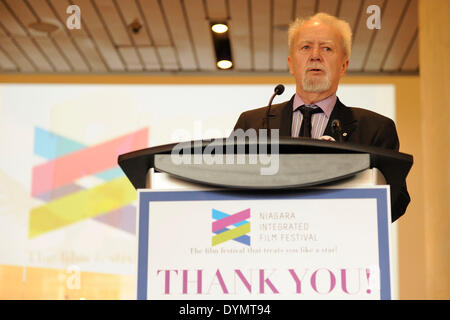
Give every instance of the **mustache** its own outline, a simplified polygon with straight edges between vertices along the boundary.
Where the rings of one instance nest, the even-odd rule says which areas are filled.
[[[326,73],[327,73],[327,71],[325,67],[321,65],[317,64],[314,64],[307,66],[305,70],[305,73],[312,70],[320,70]]]

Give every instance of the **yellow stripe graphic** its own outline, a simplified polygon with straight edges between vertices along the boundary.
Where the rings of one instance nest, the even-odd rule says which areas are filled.
[[[246,224],[224,232],[219,234],[212,237],[212,246],[214,246],[221,243],[241,236],[246,234],[250,232],[250,223],[246,223]]]
[[[30,213],[29,226],[29,239],[39,235],[79,221],[97,216],[110,211],[118,209],[136,200],[136,191],[125,176],[110,181],[106,183],[90,189],[80,191],[50,202],[40,207],[32,209]]]

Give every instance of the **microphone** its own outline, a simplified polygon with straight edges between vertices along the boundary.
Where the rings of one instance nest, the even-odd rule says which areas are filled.
[[[280,84],[279,84],[275,87],[274,92],[269,101],[268,108],[266,115],[266,129],[269,129],[269,117],[273,117],[273,115],[270,115],[271,106],[274,98],[276,95],[280,95],[284,92],[285,88],[284,85]]]
[[[334,119],[332,122],[331,126],[332,130],[332,134],[336,137],[337,135],[338,142],[342,142],[342,128],[339,120],[338,119]]]

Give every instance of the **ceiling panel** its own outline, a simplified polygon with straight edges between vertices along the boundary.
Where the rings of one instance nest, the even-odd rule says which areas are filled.
[[[115,0],[119,8],[119,12],[122,19],[121,21],[124,23],[122,26],[131,37],[133,44],[137,46],[148,46],[152,45],[149,35],[147,33],[147,29],[145,28],[140,29],[137,33],[133,32],[129,26],[136,21],[141,24],[143,23],[144,19],[141,11],[136,1],[124,0]],[[119,24],[119,21],[116,22]]]
[[[25,37],[27,36],[27,32],[20,24],[19,20],[17,19],[13,16],[13,12],[9,6],[8,7],[6,2],[4,2],[0,1],[0,22],[5,29],[7,33],[8,33],[12,36],[20,36]]]
[[[144,63],[138,53],[137,49],[135,47],[129,46],[130,47],[123,46],[119,46],[118,50],[121,56],[124,60],[126,65],[126,69],[129,71],[142,71]]]
[[[184,11],[183,3],[178,0],[167,0],[162,2],[163,11],[167,20],[167,24],[174,43],[182,71],[192,71],[197,69],[197,65],[192,44]]]
[[[13,60],[9,58],[8,54],[1,49],[0,50],[0,66],[1,70],[8,71],[17,71],[17,67]]]
[[[150,59],[156,58],[160,69],[164,71],[176,70],[180,69],[178,63],[173,46],[173,44],[166,26],[166,21],[164,18],[161,6],[157,0],[138,0],[137,4],[141,11],[146,29],[148,30],[148,34],[154,46],[153,50],[147,48],[143,51],[154,53],[155,57],[150,57]],[[156,61],[148,61],[149,57],[143,56],[143,59],[156,67]]]
[[[126,28],[125,28],[121,17],[113,1],[114,0],[96,0],[96,4],[99,11],[108,30],[112,37],[113,41],[116,46],[131,46],[131,40]]]
[[[76,0],[0,0],[0,72],[17,73],[106,73],[209,72],[221,73],[215,66],[215,55],[211,32],[209,28],[211,22],[227,21],[230,27],[229,32],[233,62],[233,71],[287,73],[287,30],[289,23],[299,16],[306,17],[320,11],[336,15],[348,21],[353,30],[353,46],[348,73],[404,73],[418,72],[418,43],[417,0]],[[81,9],[81,29],[70,30],[66,27],[67,7],[76,3]],[[366,12],[368,5],[378,5],[381,9],[381,30],[367,29],[366,22],[370,14]],[[37,31],[29,27],[31,23],[51,23],[58,29],[51,33]],[[139,26],[134,30],[129,26],[136,22]]]
[[[84,61],[89,71],[96,72],[104,72],[108,71],[104,60],[95,42],[88,33],[87,27],[81,21],[81,29],[77,29],[69,30],[68,28],[64,27],[68,16],[66,12],[67,7],[72,4],[67,0],[46,0],[50,8],[53,13],[53,17],[43,16],[40,17],[42,21],[49,22],[53,22],[56,17],[60,25],[62,26],[60,31],[55,32],[56,35],[61,32],[65,32],[75,48],[76,48],[76,52],[72,52],[73,57],[79,54],[80,58]],[[37,8],[35,5],[34,10],[40,14]],[[75,67],[76,63],[70,60]],[[86,67],[82,66],[83,70]],[[68,44],[69,48],[70,44]]]
[[[138,49],[139,53],[142,58],[144,65],[144,69],[148,71],[160,71],[161,69],[158,56],[157,57],[156,49],[153,47],[139,47]]]
[[[103,22],[101,17],[98,13],[98,9],[96,5],[96,1],[84,0],[77,0],[77,4],[81,9],[81,18],[85,28],[88,30],[93,40],[98,44],[98,48],[109,70],[114,71],[125,71],[125,66],[123,60],[118,53],[113,44],[109,31]]]
[[[398,23],[402,20],[398,18],[403,16],[406,4],[406,0],[396,0],[394,1],[387,1],[382,13],[381,20],[382,22],[381,29],[375,31],[375,37],[367,56],[364,67],[364,71],[376,72],[380,70],[383,60],[393,41],[393,38],[398,27]]]
[[[229,20],[230,30],[230,38],[233,61],[236,70],[249,71],[253,69],[253,60],[252,47],[250,33],[250,10],[249,8],[250,0],[229,0],[230,17],[233,17]]]
[[[30,50],[31,59],[34,59],[34,61],[40,70],[45,71],[70,72],[72,69],[65,58],[57,47],[52,38],[45,33],[29,29],[28,26],[39,21],[37,16],[32,12],[32,8],[23,0],[7,0],[6,4],[9,8],[12,14],[22,27],[27,35],[18,41],[24,46],[23,49]]]
[[[362,0],[341,0],[338,17],[348,22],[349,23],[353,33],[354,33],[355,28],[361,13],[361,6],[363,2]]]
[[[295,1],[296,13],[296,17],[308,17],[312,15],[316,12],[316,8],[317,2],[316,0],[311,0],[307,1],[303,0],[297,0]]]
[[[53,44],[57,47],[64,59],[70,67],[69,71],[82,72],[90,71],[88,65],[83,55],[76,46],[70,36],[70,34],[56,15],[53,8],[50,3],[45,0],[28,0],[29,7],[34,13],[37,20],[41,21],[50,22],[60,27],[60,29],[52,33],[47,37],[42,33],[39,38],[50,38],[53,40]]]
[[[54,42],[60,49],[66,58],[67,63],[71,66],[72,71],[77,72],[87,72],[90,70],[88,64],[85,59],[81,50],[77,46],[72,39],[68,37],[63,33],[60,32],[52,36],[54,40]]]
[[[259,71],[269,71],[270,69],[271,41],[272,43],[271,20],[271,0],[250,0],[251,22],[252,20],[251,28],[252,30],[251,35],[253,52],[254,70]]]
[[[382,10],[385,0],[365,0],[362,6],[362,11],[361,16],[355,29],[353,32],[353,37],[352,50],[351,57],[348,69],[351,72],[359,72],[363,71],[364,65],[375,35],[377,31],[376,29],[371,29],[367,28],[367,19],[369,16],[366,12],[367,7],[370,5],[375,5],[379,6]]]
[[[42,34],[42,33],[27,28],[29,25],[38,21],[31,11],[30,9],[24,1],[25,0],[5,0],[5,6],[8,8],[4,10],[9,11],[13,20],[18,22],[18,25],[16,25],[16,29],[20,24],[20,29],[25,31],[24,32],[23,36],[30,36],[28,35],[38,36]],[[1,11],[1,4],[0,9]]]
[[[213,42],[211,34],[209,22],[206,18],[206,12],[203,0],[185,0],[185,5],[189,26],[191,31],[194,48],[198,61],[199,69],[211,71],[216,69],[215,60],[215,55]]]
[[[65,57],[61,53],[59,49],[55,44],[52,38],[46,37],[36,37],[35,42],[41,50],[41,51],[45,53],[45,57],[57,72],[68,72],[73,71],[71,67]]]
[[[166,47],[160,46],[156,49],[158,49],[159,54],[162,58],[163,62],[163,70],[171,71],[175,71],[180,69],[178,59],[176,55],[175,50],[173,47]]]
[[[405,58],[408,54],[408,52],[412,47],[411,45],[417,32],[417,0],[411,0],[408,4],[408,6],[399,26],[392,46],[389,52],[386,60],[382,67],[382,71],[400,71],[401,65]]]
[[[226,21],[228,19],[227,2],[224,0],[206,0],[205,3],[206,3],[207,13],[208,18],[216,22]]]
[[[289,24],[292,22],[293,14],[293,4],[294,4],[292,0],[274,0],[273,17],[273,34],[272,57],[272,70],[279,71],[287,71],[288,69],[287,61],[288,51],[288,39],[287,32]]]
[[[317,12],[322,12],[330,14],[336,16],[337,14],[339,2],[339,0],[320,0],[318,4]]]
[[[8,57],[14,62],[16,66],[18,71],[26,73],[38,71],[32,60],[28,58],[26,54],[16,43],[12,38],[6,37],[0,37],[0,46]]]
[[[401,69],[402,71],[409,72],[417,71],[418,69],[418,60],[419,62],[418,55],[418,42],[417,31],[416,34],[410,48],[409,49],[402,66]]]
[[[25,37],[18,37],[14,39],[16,42],[23,50],[32,61],[39,71],[46,72],[50,72],[55,71],[54,67],[53,67],[48,59],[41,51],[36,44],[31,38]]]
[[[124,2],[120,1],[116,2],[114,0],[97,0],[96,3],[98,10],[112,38],[113,42],[124,62],[125,62],[126,70],[133,71],[143,70],[143,65],[136,49],[135,44],[135,39],[128,33],[127,23],[124,19],[125,12],[132,9],[123,10],[120,6]],[[148,38],[146,42],[146,44],[149,44]],[[119,4],[119,9],[115,4]],[[143,29],[142,34],[146,31]],[[138,19],[137,15],[135,19]],[[130,20],[133,21],[134,18]]]
[[[10,62],[14,62],[15,68],[5,68],[2,70],[7,71],[13,69],[18,71],[16,72],[31,72],[36,71],[35,67],[32,64],[30,60],[26,57],[22,51],[16,44],[13,38],[8,35],[0,23],[0,48],[3,52],[2,57],[5,57],[5,61],[0,62],[0,63],[7,66]]]

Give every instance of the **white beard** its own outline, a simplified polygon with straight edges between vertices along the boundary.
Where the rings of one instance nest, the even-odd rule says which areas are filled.
[[[331,86],[331,82],[329,78],[327,72],[324,77],[316,78],[309,78],[305,73],[302,80],[303,90],[307,91],[308,92],[323,92],[329,90]]]

